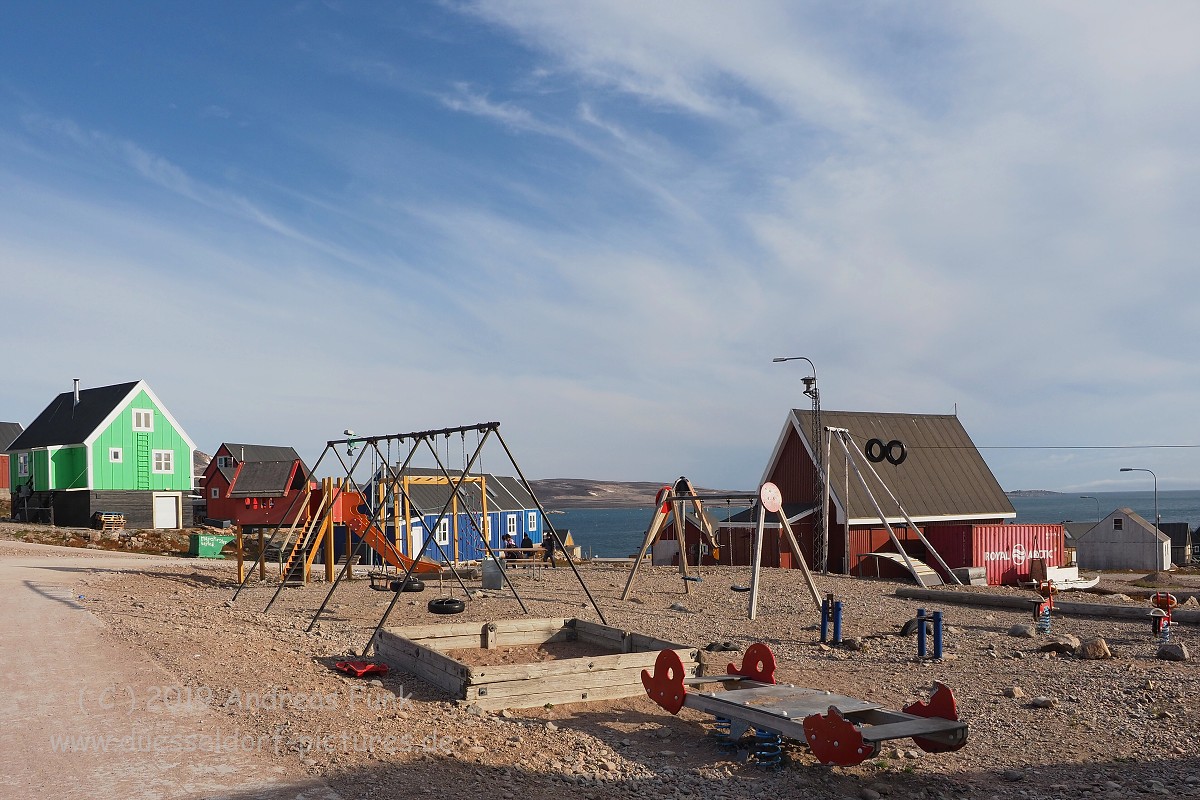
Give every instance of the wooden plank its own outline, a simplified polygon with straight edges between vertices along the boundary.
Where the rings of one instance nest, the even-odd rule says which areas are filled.
[[[639,679],[636,684],[627,684],[589,689],[543,692],[511,697],[481,697],[472,701],[482,708],[490,710],[509,708],[525,708],[540,707],[548,704],[557,705],[640,696],[644,696],[645,691]]]
[[[552,633],[541,631],[497,633],[498,646],[504,646],[539,645],[544,643],[574,641],[577,637],[576,631],[564,628]]]
[[[577,674],[588,674],[632,668],[649,668],[653,666],[659,653],[616,654],[593,657],[565,659],[533,664],[517,664],[481,667],[470,667],[469,684],[476,685],[515,680],[538,679]],[[685,666],[695,663],[694,651],[678,651]]]
[[[879,741],[940,733],[951,733],[957,731],[965,731],[966,726],[962,722],[936,718],[916,718],[912,719],[872,726],[866,726],[861,729],[861,734],[866,741]]]
[[[431,637],[415,640],[421,645],[435,650],[442,651],[469,649],[481,649],[483,645],[482,629],[472,635],[467,635],[440,637],[435,638]]]
[[[493,627],[499,632],[532,631],[542,630],[551,632],[555,632],[562,628],[567,626],[570,620],[566,618],[540,618],[532,619],[500,620],[488,623],[488,626]]]
[[[581,640],[600,645],[612,647],[617,652],[625,651],[625,640],[629,634],[624,630],[585,620],[577,619],[572,622],[573,629],[578,633]]]
[[[431,624],[399,627],[390,627],[386,629],[396,635],[415,641],[419,641],[425,638],[435,638],[447,636],[454,636],[473,633],[478,636],[482,636],[482,629],[485,623],[477,622],[467,622],[463,623]]]
[[[464,690],[467,700],[483,697],[493,698],[526,696],[532,694],[542,694],[548,691],[591,691],[609,687],[635,685],[641,688],[641,672],[646,667],[628,667],[630,668],[607,670],[590,673],[559,675],[550,680],[531,679],[508,681],[478,685],[467,685]]]
[[[385,636],[385,632],[381,632],[377,644],[377,648],[384,649],[401,657],[432,664],[461,680],[465,680],[468,674],[468,667],[460,662],[438,651],[398,637]]]
[[[452,694],[457,698],[462,698],[464,689],[464,681],[441,668],[438,664],[428,659],[416,658],[386,643],[381,643],[377,648],[378,656],[395,669],[413,674],[436,687]]]
[[[629,637],[629,641],[632,648],[631,652],[660,651],[665,649],[678,650],[689,650],[688,646],[663,640],[642,634],[632,633]]]

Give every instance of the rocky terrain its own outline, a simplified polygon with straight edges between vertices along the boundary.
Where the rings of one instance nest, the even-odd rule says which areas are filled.
[[[283,590],[269,613],[263,610],[279,584],[252,580],[234,603],[233,563],[163,558],[136,572],[79,573],[72,591],[82,605],[105,621],[110,635],[163,664],[179,681],[156,697],[128,699],[162,705],[203,703],[221,714],[222,729],[265,740],[275,756],[322,776],[345,798],[422,796],[449,791],[507,798],[636,797],[992,798],[1057,798],[1200,797],[1200,683],[1195,662],[1158,661],[1149,622],[1057,617],[1051,635],[1034,632],[1029,612],[946,605],[946,652],[942,661],[917,660],[914,637],[898,635],[917,603],[896,597],[897,583],[817,576],[818,585],[845,603],[845,643],[835,648],[819,642],[817,612],[797,588],[796,573],[766,569],[757,621],[746,620],[746,595],[729,591],[747,578],[745,568],[707,568],[688,594],[674,570],[652,567],[638,577],[632,603],[618,600],[628,569],[619,565],[583,566],[580,571],[610,624],[699,647],[715,642],[741,649],[756,641],[767,641],[780,659],[780,680],[870,699],[896,709],[928,693],[934,680],[952,686],[971,734],[966,748],[951,754],[927,754],[901,739],[856,768],[825,768],[799,743],[787,743],[782,769],[761,768],[742,750],[723,750],[709,733],[711,720],[687,709],[673,717],[643,697],[494,713],[455,700],[397,669],[380,681],[350,679],[330,669],[333,663],[363,650],[391,595],[370,590],[364,579],[339,586],[325,617],[305,631],[329,587],[320,583]],[[569,569],[509,570],[531,616],[598,618]],[[421,595],[403,595],[389,626],[447,622],[425,610],[427,599],[463,593],[431,583]],[[510,594],[477,591],[458,621],[518,618],[522,611]],[[1060,634],[1104,641],[1112,657],[1090,659]],[[1195,629],[1186,627],[1176,637],[1195,650]],[[1102,602],[1135,602],[1110,594]]]

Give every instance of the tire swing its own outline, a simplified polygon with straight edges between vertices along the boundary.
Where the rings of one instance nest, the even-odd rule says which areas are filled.
[[[465,609],[466,605],[464,601],[456,598],[440,598],[429,601],[427,607],[430,613],[445,615],[462,613]]]
[[[391,591],[396,592],[423,592],[425,588],[425,582],[414,576],[410,576],[406,581],[395,580],[391,581],[390,586]]]

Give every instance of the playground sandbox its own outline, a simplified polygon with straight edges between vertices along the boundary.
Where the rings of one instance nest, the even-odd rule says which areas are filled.
[[[376,638],[377,655],[392,667],[416,675],[459,700],[471,702],[484,709],[523,708],[640,696],[644,694],[640,671],[652,667],[660,650],[675,650],[692,676],[698,673],[700,655],[695,648],[577,618],[541,618],[414,626],[384,629]]]

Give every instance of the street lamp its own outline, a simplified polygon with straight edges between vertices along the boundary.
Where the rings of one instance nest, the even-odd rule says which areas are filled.
[[[1097,497],[1093,496],[1080,496],[1080,499],[1093,499],[1096,504],[1096,522],[1098,523],[1100,518],[1099,507],[1099,502]]]
[[[1145,468],[1132,468],[1124,467],[1119,470],[1120,472],[1141,471],[1147,472],[1151,474],[1153,479],[1154,493],[1154,503],[1155,531],[1156,535],[1154,545],[1155,551],[1153,561],[1155,570],[1159,569],[1157,550],[1159,546],[1159,524],[1160,518],[1158,510],[1157,480],[1155,474],[1152,470]]]
[[[815,456],[815,469],[813,475],[813,499],[815,503],[815,510],[813,522],[814,539],[814,569],[828,574],[828,529],[824,496],[825,466],[824,462],[823,429],[821,418],[820,395],[817,386],[817,371],[812,361],[806,357],[774,357],[771,363],[779,363],[797,360],[804,360],[812,370],[812,375],[803,378],[804,392],[812,401],[812,412],[810,440]],[[848,572],[848,550],[844,567]]]

